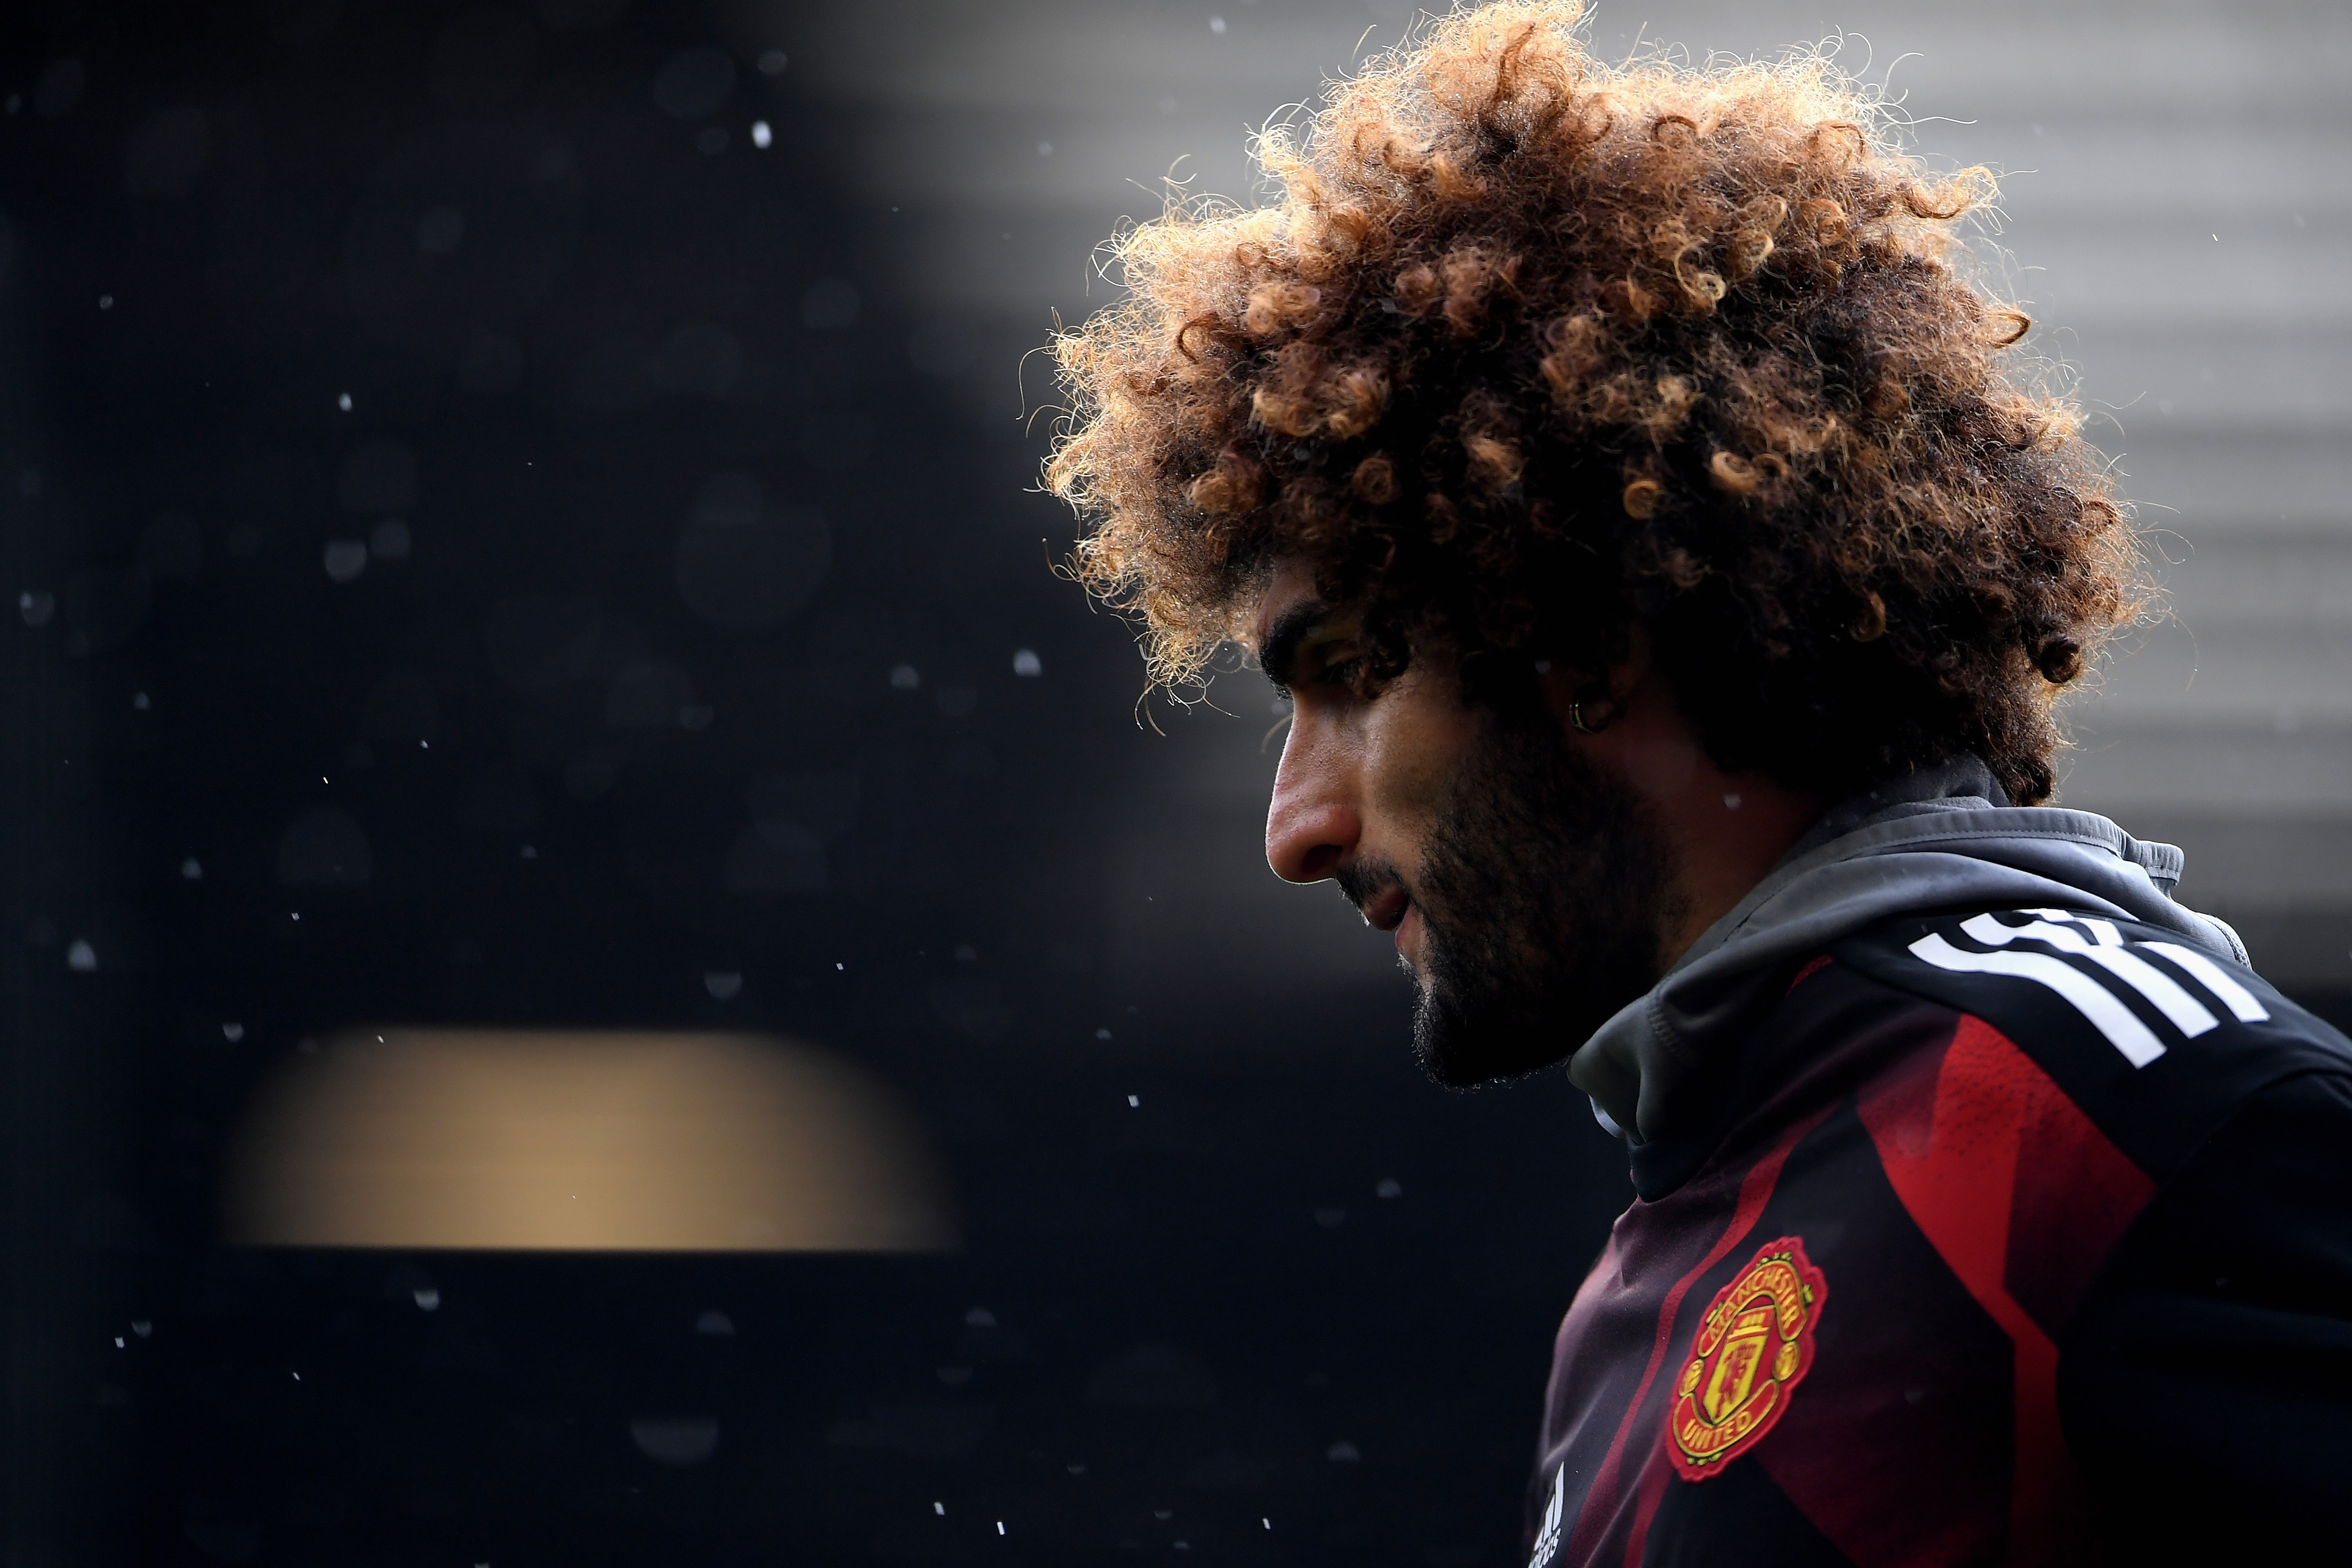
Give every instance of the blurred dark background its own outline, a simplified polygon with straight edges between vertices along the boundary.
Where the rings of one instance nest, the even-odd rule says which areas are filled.
[[[1557,1077],[1462,1097],[1427,1088],[1405,1059],[1403,984],[1335,898],[1276,885],[1256,846],[1277,711],[1245,675],[1192,712],[1147,700],[1127,632],[1053,575],[1070,521],[1034,489],[1053,388],[1032,348],[1108,296],[1089,256],[1119,215],[1156,212],[1164,175],[1247,196],[1244,133],[1406,21],[1387,0],[822,5],[555,0],[498,8],[350,0],[110,7],[31,0],[0,22],[0,578],[5,599],[6,1384],[7,1563],[1061,1562],[1204,1552],[1255,1563],[1508,1563],[1552,1327],[1628,1192],[1619,1154]],[[2273,976],[2338,1015],[2352,973],[2352,549],[2343,527],[2352,314],[2329,278],[2352,231],[2345,16],[2320,6],[1655,5],[1602,12],[1594,41],[1757,51],[1849,28],[1847,62],[1905,91],[1928,152],[2011,174],[2003,268],[2080,382],[2158,538],[2178,614],[2085,705],[2067,798],[2189,846],[2188,897],[2240,920]],[[952,1178],[964,1248],[933,1258],[571,1256],[234,1249],[218,1241],[221,1166],[257,1086],[330,1031],[380,1023],[757,1029],[817,1043],[880,1074],[927,1127]]]

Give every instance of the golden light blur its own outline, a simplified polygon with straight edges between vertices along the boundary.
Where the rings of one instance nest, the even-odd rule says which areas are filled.
[[[232,1151],[224,1209],[228,1239],[252,1246],[614,1251],[932,1251],[956,1245],[940,1180],[919,1128],[882,1084],[854,1066],[806,1046],[747,1035],[562,1032],[387,1027],[349,1030],[294,1061],[257,1096]]]

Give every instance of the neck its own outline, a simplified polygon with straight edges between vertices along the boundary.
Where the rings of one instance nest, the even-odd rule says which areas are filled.
[[[1750,893],[1820,816],[1821,804],[1756,775],[1716,773],[1665,823],[1678,852],[1679,898],[1661,938],[1661,967],[1671,967],[1712,926]]]
[[[1597,734],[1576,736],[1594,760],[1615,769],[1643,802],[1665,835],[1675,858],[1675,895],[1659,933],[1661,968],[1671,967],[1706,931],[1744,899],[1821,815],[1826,803],[1753,773],[1725,772],[1708,757],[1658,672],[1643,670],[1620,702],[1617,718]]]

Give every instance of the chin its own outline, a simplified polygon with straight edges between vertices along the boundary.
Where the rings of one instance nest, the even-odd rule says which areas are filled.
[[[1498,724],[1454,781],[1423,840],[1412,885],[1412,947],[1418,995],[1413,1031],[1415,1056],[1435,1081],[1456,1088],[1524,1076],[1559,1063],[1658,977],[1656,936],[1671,901],[1673,849],[1629,784],[1575,754],[1547,716],[1528,727]]]
[[[1513,1008],[1516,1016],[1479,1016],[1477,1011],[1465,1008],[1442,988],[1424,984],[1420,986],[1413,1018],[1413,1050],[1417,1061],[1433,1081],[1446,1088],[1465,1089],[1532,1074],[1560,1063],[1586,1036]]]

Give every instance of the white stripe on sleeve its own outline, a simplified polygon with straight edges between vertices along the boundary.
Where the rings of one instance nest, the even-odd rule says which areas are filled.
[[[1955,948],[1940,933],[1931,933],[1909,945],[1909,952],[1926,963],[1948,972],[1985,973],[2027,979],[2055,992],[2092,1023],[2135,1068],[2144,1067],[2165,1054],[2165,1047],[2136,1015],[2096,981],[2054,956],[2036,952],[2000,952],[1979,953]]]
[[[2257,998],[2205,954],[2169,942],[2147,942],[2138,944],[2161,954],[2183,969],[2223,1004],[2240,1021],[2264,1022],[2271,1016]]]
[[[2054,909],[2042,909],[2031,911],[2048,921],[2078,924],[2089,930],[2099,944],[2111,947],[2123,945],[2124,938],[2112,921]]]
[[[2021,927],[2007,927],[1989,913],[1963,921],[1962,931],[1988,945],[2003,946],[2015,940],[2036,941],[2086,958],[2115,974],[2160,1010],[2187,1037],[2195,1037],[2219,1026],[2215,1016],[2167,974],[2123,947],[2094,942],[2071,926],[2039,921]],[[2115,930],[2110,922],[2100,921],[2110,933]]]

